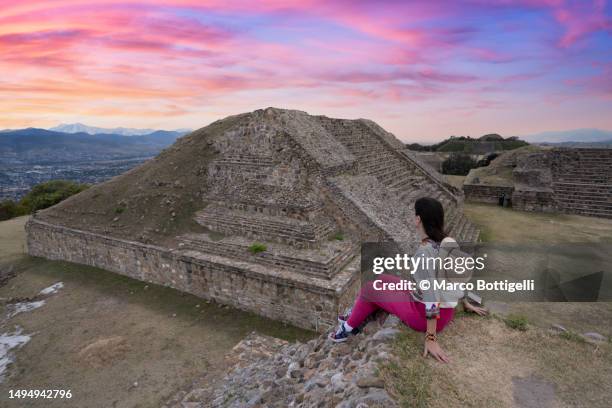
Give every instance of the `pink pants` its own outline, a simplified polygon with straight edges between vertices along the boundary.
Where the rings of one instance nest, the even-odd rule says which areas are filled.
[[[359,295],[356,300],[347,323],[349,325],[354,328],[359,327],[366,319],[371,314],[380,309],[384,310],[391,314],[395,315],[408,326],[416,331],[425,332],[427,327],[427,320],[425,316],[425,305],[413,299],[409,291],[385,290],[374,290],[374,282],[366,282],[362,287]],[[454,314],[454,308],[441,308],[439,318],[437,321],[437,331],[441,331],[452,319]],[[388,283],[392,282],[396,283],[402,280],[396,276],[383,274],[376,278]]]

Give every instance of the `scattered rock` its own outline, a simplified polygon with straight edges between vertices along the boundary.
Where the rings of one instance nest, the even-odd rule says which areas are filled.
[[[512,378],[513,388],[513,393],[514,401],[518,407],[531,408],[546,408],[555,406],[555,391],[554,384],[544,379],[532,375],[525,378],[514,377]]]
[[[397,329],[389,327],[390,328],[384,328],[380,330],[373,335],[373,340],[378,341],[384,341],[391,340],[400,332]]]
[[[398,320],[388,319],[383,328],[373,326],[374,334],[368,335],[361,333],[351,338],[350,342],[339,344],[332,343],[323,335],[304,344],[287,342],[266,336],[252,333],[235,346],[226,358],[229,369],[226,375],[217,382],[211,384],[207,390],[198,391],[196,399],[191,392],[188,400],[184,397],[177,399],[183,402],[196,402],[207,408],[238,407],[293,407],[297,408],[316,407],[342,407],[346,408],[383,406],[393,408],[398,406],[384,389],[384,381],[376,375],[379,361],[392,359],[391,342],[399,332],[397,328]],[[167,408],[184,408],[184,405],[173,405]]]
[[[567,332],[567,329],[563,326],[558,324],[554,324],[551,326],[551,330],[558,333]]]
[[[595,332],[587,332],[582,335],[588,342],[590,340],[596,342],[606,342],[607,338],[599,333]]]
[[[299,363],[295,362],[292,362],[289,366],[287,370],[286,376],[290,378],[295,378],[299,377],[300,371],[300,367]]]
[[[356,401],[358,407],[359,405],[369,407],[373,405],[376,406],[381,406],[390,407],[395,406],[394,402],[387,392],[381,389],[375,389],[357,400]]]
[[[367,388],[371,387],[378,388],[384,388],[384,384],[383,380],[377,377],[372,375],[367,375],[369,376],[364,376],[357,379],[356,383],[358,387],[363,388]]]

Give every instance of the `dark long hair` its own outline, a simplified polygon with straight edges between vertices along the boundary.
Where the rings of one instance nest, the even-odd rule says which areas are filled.
[[[428,197],[424,197],[416,200],[415,205],[415,214],[420,217],[425,232],[429,238],[438,243],[442,241],[447,235],[444,229],[444,210],[442,204],[436,199]]]

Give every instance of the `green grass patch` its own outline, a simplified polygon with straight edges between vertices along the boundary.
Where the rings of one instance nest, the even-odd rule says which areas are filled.
[[[38,211],[52,206],[75,194],[86,190],[89,186],[85,184],[80,184],[66,180],[52,180],[43,183],[37,184],[19,201],[7,200],[0,201],[0,221],[6,220]]]
[[[422,335],[411,330],[409,331],[402,331],[398,336],[393,345],[393,354],[398,358],[380,365],[380,373],[385,382],[389,387],[391,393],[402,407],[408,407],[423,408],[427,407],[432,396],[431,384],[433,372],[426,362],[425,358],[420,358],[423,351],[423,346]]]
[[[332,236],[332,239],[334,240],[343,241],[344,239],[344,235],[340,232],[338,232]]]
[[[560,337],[567,340],[572,341],[579,343],[586,343],[586,342],[585,338],[574,332],[567,330],[569,331],[562,332],[559,334],[559,338]]]
[[[267,246],[265,244],[259,243],[256,242],[249,246],[248,249],[252,254],[255,254],[263,252],[267,250]]]
[[[509,327],[516,330],[522,331],[526,331],[528,327],[528,321],[526,317],[522,315],[509,315],[504,319],[504,323]]]

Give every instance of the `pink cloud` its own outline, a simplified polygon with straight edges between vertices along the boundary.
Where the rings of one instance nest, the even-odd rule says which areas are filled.
[[[603,30],[608,31],[612,29],[612,21],[605,13],[605,0],[596,0],[591,4],[585,3],[573,3],[555,8],[554,15],[557,21],[565,28],[565,32],[563,36],[559,41],[559,46],[565,48],[569,47],[581,39],[592,33]]]

